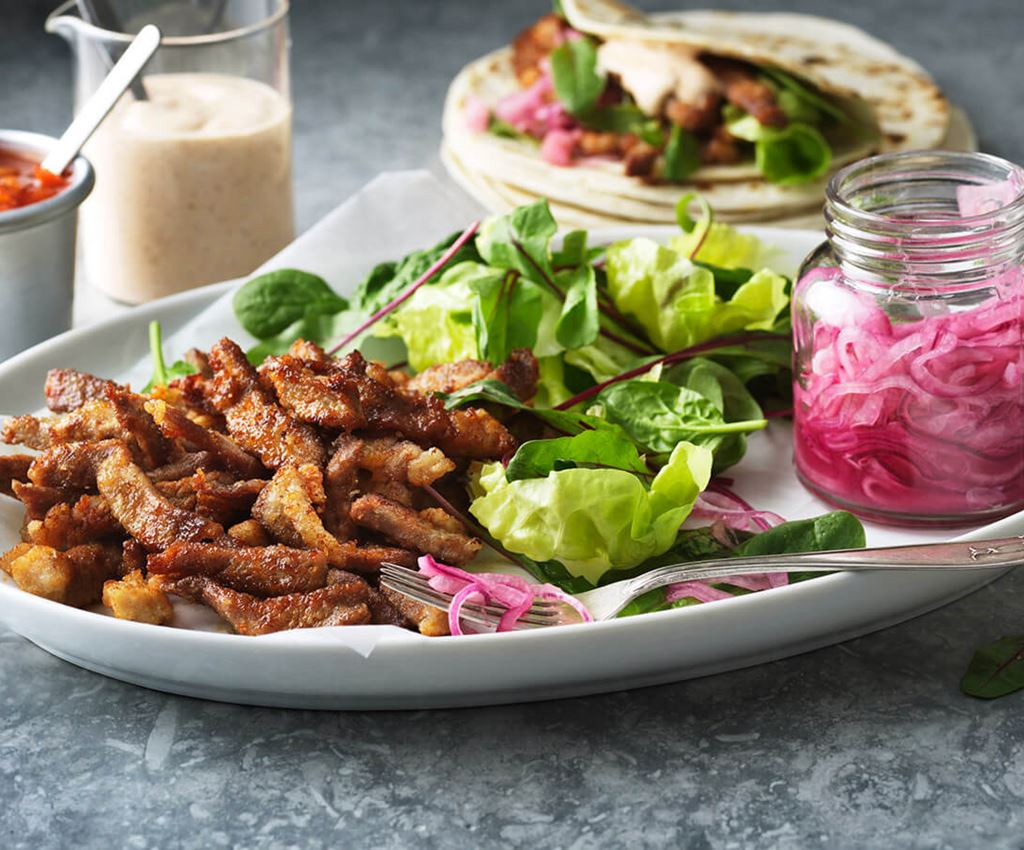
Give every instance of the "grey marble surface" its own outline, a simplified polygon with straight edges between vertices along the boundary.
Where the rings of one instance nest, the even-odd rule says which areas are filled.
[[[821,847],[1024,848],[1024,694],[988,704],[961,697],[956,686],[975,644],[1024,629],[1024,575],[1006,579],[938,612],[846,644],[737,673],[631,693],[502,708],[386,714],[324,714],[241,708],[161,695],[101,678],[54,659],[9,632],[0,631],[0,848],[95,848],[592,847],[776,848]],[[380,169],[436,164],[440,106],[446,82],[464,60],[497,45],[545,3],[296,0],[293,16],[299,225],[305,228]],[[968,107],[986,150],[1024,160],[1024,61],[1019,0],[800,1],[789,8],[834,15],[874,29],[930,68],[956,101]],[[61,42],[40,32],[46,3],[0,0],[0,125],[58,132],[69,110],[67,53]],[[756,0],[720,4],[733,8],[762,8]]]

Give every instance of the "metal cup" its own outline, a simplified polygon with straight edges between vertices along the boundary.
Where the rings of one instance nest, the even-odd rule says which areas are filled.
[[[0,361],[50,337],[69,329],[71,325],[74,278],[77,208],[92,190],[95,180],[92,165],[79,155],[72,164],[69,185],[56,195],[43,201],[0,213]],[[22,131],[0,130],[0,147],[40,160],[58,140],[48,136]]]

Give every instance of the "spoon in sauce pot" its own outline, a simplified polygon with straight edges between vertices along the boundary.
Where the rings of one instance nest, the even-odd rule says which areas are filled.
[[[42,169],[53,174],[61,174],[115,105],[159,47],[161,38],[160,30],[155,25],[147,25],[140,30],[124,53],[86,103],[41,164]]]

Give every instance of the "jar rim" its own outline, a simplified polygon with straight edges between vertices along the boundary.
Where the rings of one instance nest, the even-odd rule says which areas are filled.
[[[952,228],[989,228],[997,218],[1003,220],[1019,216],[1024,220],[1024,168],[995,155],[976,152],[969,153],[943,150],[929,150],[882,154],[854,162],[837,171],[829,180],[826,190],[826,206],[842,216],[848,224],[874,230],[912,226],[916,232],[923,233],[938,231],[948,232]],[[944,169],[947,179],[955,179],[958,174],[967,186],[966,173],[971,167],[981,166],[1004,173],[1002,179],[1015,182],[1016,195],[1010,201],[990,210],[972,215],[930,220],[926,218],[904,218],[859,208],[847,200],[851,185],[856,178],[874,173],[881,174],[887,169],[892,169],[892,179],[897,180],[900,170],[909,171],[916,163],[919,168]]]

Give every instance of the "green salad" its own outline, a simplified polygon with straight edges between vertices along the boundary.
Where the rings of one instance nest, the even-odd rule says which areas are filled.
[[[443,396],[445,407],[486,406],[520,436],[519,449],[499,462],[473,463],[464,476],[470,528],[497,552],[538,579],[572,594],[676,561],[864,546],[861,523],[845,512],[792,523],[747,504],[724,476],[772,416],[786,415],[790,402],[789,278],[777,271],[778,252],[754,237],[717,221],[697,196],[679,202],[679,232],[663,243],[640,237],[603,245],[579,230],[559,235],[546,201],[523,206],[410,255],[375,267],[347,299],[316,275],[286,268],[250,280],[233,297],[237,319],[258,342],[247,354],[255,364],[302,338],[341,353],[357,348],[369,357],[412,372],[469,358],[501,365],[516,349],[528,349],[537,358],[540,380],[535,398],[525,403],[498,379],[483,379]],[[658,590],[632,604],[625,614],[653,611],[761,588],[747,579],[689,591]],[[190,368],[181,362],[167,368],[159,358],[163,379]]]

